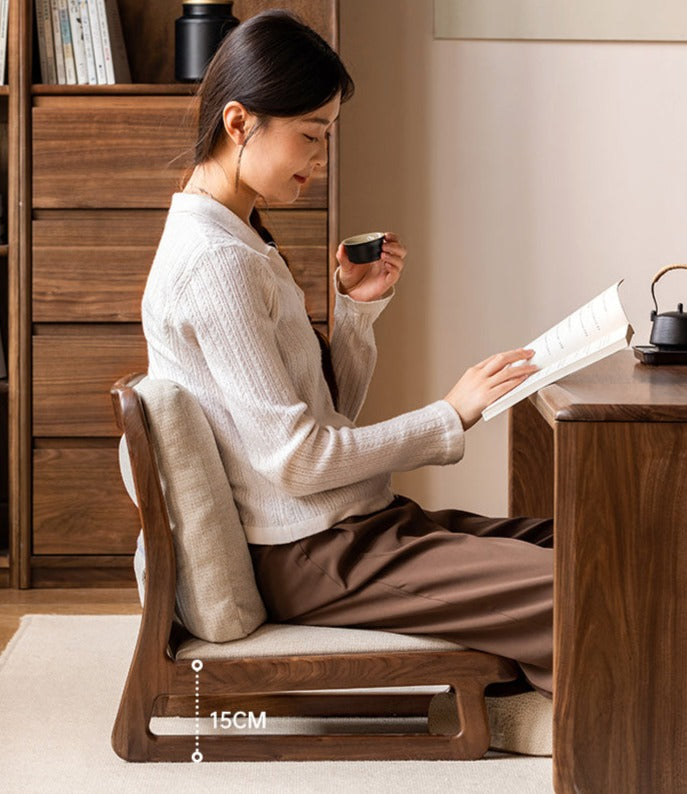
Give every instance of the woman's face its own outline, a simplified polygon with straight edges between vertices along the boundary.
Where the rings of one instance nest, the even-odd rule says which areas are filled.
[[[262,129],[257,130],[255,136],[248,141],[242,155],[240,171],[240,182],[247,188],[271,203],[292,203],[297,199],[303,186],[310,178],[315,170],[326,166],[328,155],[328,136],[339,113],[341,96],[337,95],[334,99],[316,110],[302,116],[285,118],[272,117]]]

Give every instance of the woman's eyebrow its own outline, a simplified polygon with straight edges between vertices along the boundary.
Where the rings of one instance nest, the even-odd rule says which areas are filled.
[[[304,120],[308,122],[312,122],[321,124],[325,126],[332,124],[338,120],[339,116],[337,115],[334,120],[331,121],[327,119],[320,117],[306,117]]]

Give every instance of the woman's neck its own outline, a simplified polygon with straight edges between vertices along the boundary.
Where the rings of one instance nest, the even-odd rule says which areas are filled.
[[[248,225],[250,225],[250,217],[257,199],[257,195],[240,182],[237,187],[232,184],[222,166],[216,162],[196,166],[184,188],[183,192],[205,195],[224,205]]]

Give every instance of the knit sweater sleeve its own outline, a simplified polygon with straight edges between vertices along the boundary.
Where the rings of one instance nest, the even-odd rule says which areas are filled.
[[[377,353],[374,335],[373,324],[393,296],[393,291],[389,296],[379,300],[367,302],[357,302],[339,290],[338,268],[334,276],[335,295],[334,326],[330,342],[333,366],[338,390],[338,411],[355,421],[364,403],[376,363]]]
[[[464,435],[459,416],[444,399],[382,422],[357,428],[341,417],[343,426],[319,423],[308,405],[300,398],[279,351],[275,326],[275,303],[278,299],[276,285],[269,268],[245,252],[219,248],[203,255],[202,265],[186,284],[182,301],[210,375],[219,387],[253,468],[288,494],[299,497],[347,485],[384,473],[412,469],[429,464],[446,464],[458,461],[464,453]]]

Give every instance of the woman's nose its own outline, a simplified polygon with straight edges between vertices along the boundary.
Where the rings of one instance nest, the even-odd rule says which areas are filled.
[[[313,156],[313,162],[316,167],[326,167],[328,160],[328,143],[326,138],[320,142],[317,150]]]

